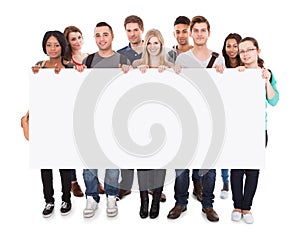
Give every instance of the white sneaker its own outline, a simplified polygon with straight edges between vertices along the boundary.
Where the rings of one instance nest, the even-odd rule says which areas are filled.
[[[229,194],[228,191],[222,190],[221,191],[220,198],[223,199],[227,199]]]
[[[237,211],[233,211],[231,215],[231,220],[234,221],[240,221],[242,218],[242,213]]]
[[[253,224],[254,223],[254,219],[252,214],[250,213],[252,212],[245,214],[243,214],[243,218],[245,222],[245,223],[249,224]]]
[[[106,208],[107,216],[109,217],[113,217],[117,215],[118,213],[118,209],[116,201],[116,196],[112,196],[108,195],[107,200],[107,210]]]
[[[96,202],[92,196],[87,196],[86,205],[86,207],[83,212],[83,217],[88,218],[93,217],[95,213],[95,211],[98,207],[98,203]]]

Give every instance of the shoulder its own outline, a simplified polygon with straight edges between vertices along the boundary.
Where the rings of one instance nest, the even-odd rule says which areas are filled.
[[[121,53],[128,49],[128,46],[126,46],[122,48],[116,51],[119,53]]]

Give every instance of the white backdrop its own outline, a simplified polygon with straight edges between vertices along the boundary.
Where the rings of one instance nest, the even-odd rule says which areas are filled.
[[[151,234],[160,229],[167,233],[202,232],[227,233],[231,230],[238,231],[242,230],[243,234],[252,234],[267,229],[271,232],[285,233],[287,226],[291,229],[298,227],[296,217],[300,208],[296,190],[298,186],[298,169],[296,161],[299,155],[298,141],[299,125],[299,116],[297,98],[299,83],[297,71],[299,50],[298,46],[299,38],[296,34],[298,29],[299,16],[295,1],[290,0],[273,2],[254,0],[246,2],[238,1],[188,1],[169,4],[162,1],[73,1],[53,1],[48,2],[34,1],[8,1],[1,8],[1,64],[5,71],[14,71],[14,75],[4,72],[1,76],[0,94],[1,98],[1,172],[1,184],[2,188],[0,196],[1,220],[1,232],[6,231],[10,234],[16,234],[21,232],[50,234],[67,232],[75,234],[106,231],[114,234],[122,232],[134,234],[142,233]],[[113,28],[116,36],[112,46],[116,50],[128,44],[123,26],[124,18],[132,13],[143,17],[146,31],[151,28],[159,28],[165,37],[167,47],[176,44],[172,34],[174,19],[181,14],[187,16],[204,15],[211,23],[211,34],[208,45],[212,49],[220,52],[227,33],[237,32],[243,36],[252,36],[257,39],[262,50],[261,56],[266,62],[267,67],[271,68],[275,75],[281,99],[275,108],[268,107],[269,119],[268,125],[269,133],[269,144],[267,148],[267,158],[266,169],[261,171],[259,183],[252,210],[255,220],[253,225],[248,226],[243,223],[235,223],[230,220],[232,205],[231,199],[224,200],[218,199],[221,185],[220,172],[217,170],[216,196],[214,207],[221,218],[217,224],[208,223],[201,214],[201,205],[191,197],[189,201],[188,209],[183,217],[171,222],[165,217],[174,204],[173,193],[173,185],[166,186],[164,191],[167,195],[167,202],[161,205],[161,213],[157,220],[141,220],[138,215],[139,199],[137,192],[119,203],[120,214],[117,218],[107,219],[105,213],[105,201],[102,196],[100,207],[95,218],[88,220],[82,219],[82,211],[85,205],[84,198],[73,198],[73,211],[68,217],[62,218],[59,213],[60,197],[60,185],[58,171],[54,172],[55,180],[56,213],[49,221],[42,218],[41,214],[44,204],[39,170],[29,170],[28,144],[23,137],[19,119],[26,113],[29,103],[29,83],[28,68],[36,62],[45,58],[42,49],[42,37],[46,31],[57,29],[62,31],[67,25],[75,25],[82,29],[85,40],[84,51],[93,52],[97,50],[93,37],[94,26],[100,21],[107,21]],[[77,173],[79,182],[84,190],[81,169]]]

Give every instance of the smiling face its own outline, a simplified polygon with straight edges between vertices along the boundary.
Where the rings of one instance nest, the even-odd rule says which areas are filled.
[[[158,38],[154,36],[150,38],[147,44],[147,50],[149,54],[149,55],[154,56],[156,56],[160,54],[161,50],[161,46],[162,46]]]
[[[176,39],[179,45],[183,45],[182,46],[190,44],[189,43],[189,25],[183,24],[178,24],[174,26],[174,36]]]
[[[70,45],[73,51],[74,50],[81,50],[82,44],[83,44],[83,40],[82,36],[80,32],[70,32],[68,36],[68,42]]]
[[[190,35],[193,39],[194,43],[194,45],[199,46],[201,46],[206,45],[208,38],[210,34],[209,29],[208,31],[207,24],[205,23],[195,23],[193,27],[191,33],[190,31]]]
[[[95,29],[95,33],[94,35],[96,43],[100,51],[101,50],[111,50],[112,46],[113,36],[111,31],[109,27],[107,26],[103,26],[99,27],[96,27]]]
[[[248,68],[256,68],[258,65],[258,56],[260,52],[260,50],[255,47],[252,41],[248,40],[250,41],[244,41],[239,44],[239,52],[242,63]]]
[[[236,40],[237,39],[229,38],[226,42],[225,50],[227,55],[230,57],[228,58],[235,59],[238,55],[238,50],[239,52],[238,45],[238,44]]]
[[[50,36],[46,43],[46,50],[47,54],[50,58],[51,59],[56,59],[60,57],[62,49],[60,44],[56,37],[52,36]]]

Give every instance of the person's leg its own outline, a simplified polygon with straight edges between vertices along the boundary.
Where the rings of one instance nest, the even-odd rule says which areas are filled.
[[[66,202],[71,203],[71,192],[70,194],[71,188],[71,170],[69,169],[62,169],[58,170],[60,171],[61,182],[62,190],[61,188],[62,194],[62,201]]]
[[[84,181],[86,188],[85,192],[86,196],[91,196],[98,204],[100,200],[100,198],[98,190],[98,178],[97,173],[98,175],[98,170],[96,169],[84,169],[83,171],[83,175]]]
[[[147,218],[149,213],[149,198],[148,194],[149,184],[149,171],[151,170],[145,169],[138,169],[137,172],[138,182],[140,194],[140,199],[141,203],[140,207],[140,211],[139,213],[141,218]]]
[[[134,174],[134,170],[132,169],[121,169],[121,179],[122,177],[120,184],[120,188],[118,194],[118,198],[121,199],[125,196],[131,194],[132,184],[133,186]]]
[[[202,170],[207,173],[204,173],[203,176],[202,184],[203,182],[202,197],[202,202],[201,200],[202,206],[202,210],[206,215],[207,219],[212,222],[216,222],[220,220],[219,219],[218,215],[213,208],[214,197],[214,192],[216,176],[216,171],[215,169],[211,169],[209,170]]]
[[[251,210],[251,208],[254,196],[256,192],[258,182],[259,174],[259,170],[251,169],[247,169],[246,171],[245,169],[246,180],[245,178],[244,194],[244,198],[241,210]]]
[[[189,186],[189,169],[177,169],[175,170],[176,174],[176,177],[174,186],[174,190],[175,194],[174,195],[175,201],[176,199],[175,205],[169,212],[167,217],[170,219],[174,219],[178,218],[181,214],[182,212],[186,211],[187,206],[188,202],[188,198],[189,194],[188,190]]]
[[[107,206],[106,213],[107,211],[107,216],[112,217],[116,216],[118,213],[118,209],[117,205],[116,200],[119,190],[119,184],[118,182],[119,178],[119,174],[120,170],[118,169],[106,169],[105,174],[104,186],[107,197]]]
[[[229,170],[227,169],[221,169],[221,175],[223,183],[223,186],[221,190],[220,198],[225,199],[229,198],[228,197],[229,187]]]
[[[196,198],[197,200],[201,202],[202,200],[202,171],[198,169],[193,169],[192,174],[192,179],[194,188],[193,189],[193,194]]]
[[[232,195],[233,205],[235,209],[242,209],[243,202],[244,198],[243,193],[243,186],[244,170],[242,169],[231,169],[230,175],[230,179]]]
[[[41,177],[43,186],[43,190],[44,198],[46,203],[54,203],[55,200],[53,196],[54,195],[53,182],[53,174],[52,169],[41,169]]]
[[[84,193],[82,191],[80,186],[77,181],[76,170],[74,169],[69,170],[71,171],[71,191],[75,197],[80,197],[84,196]]]

